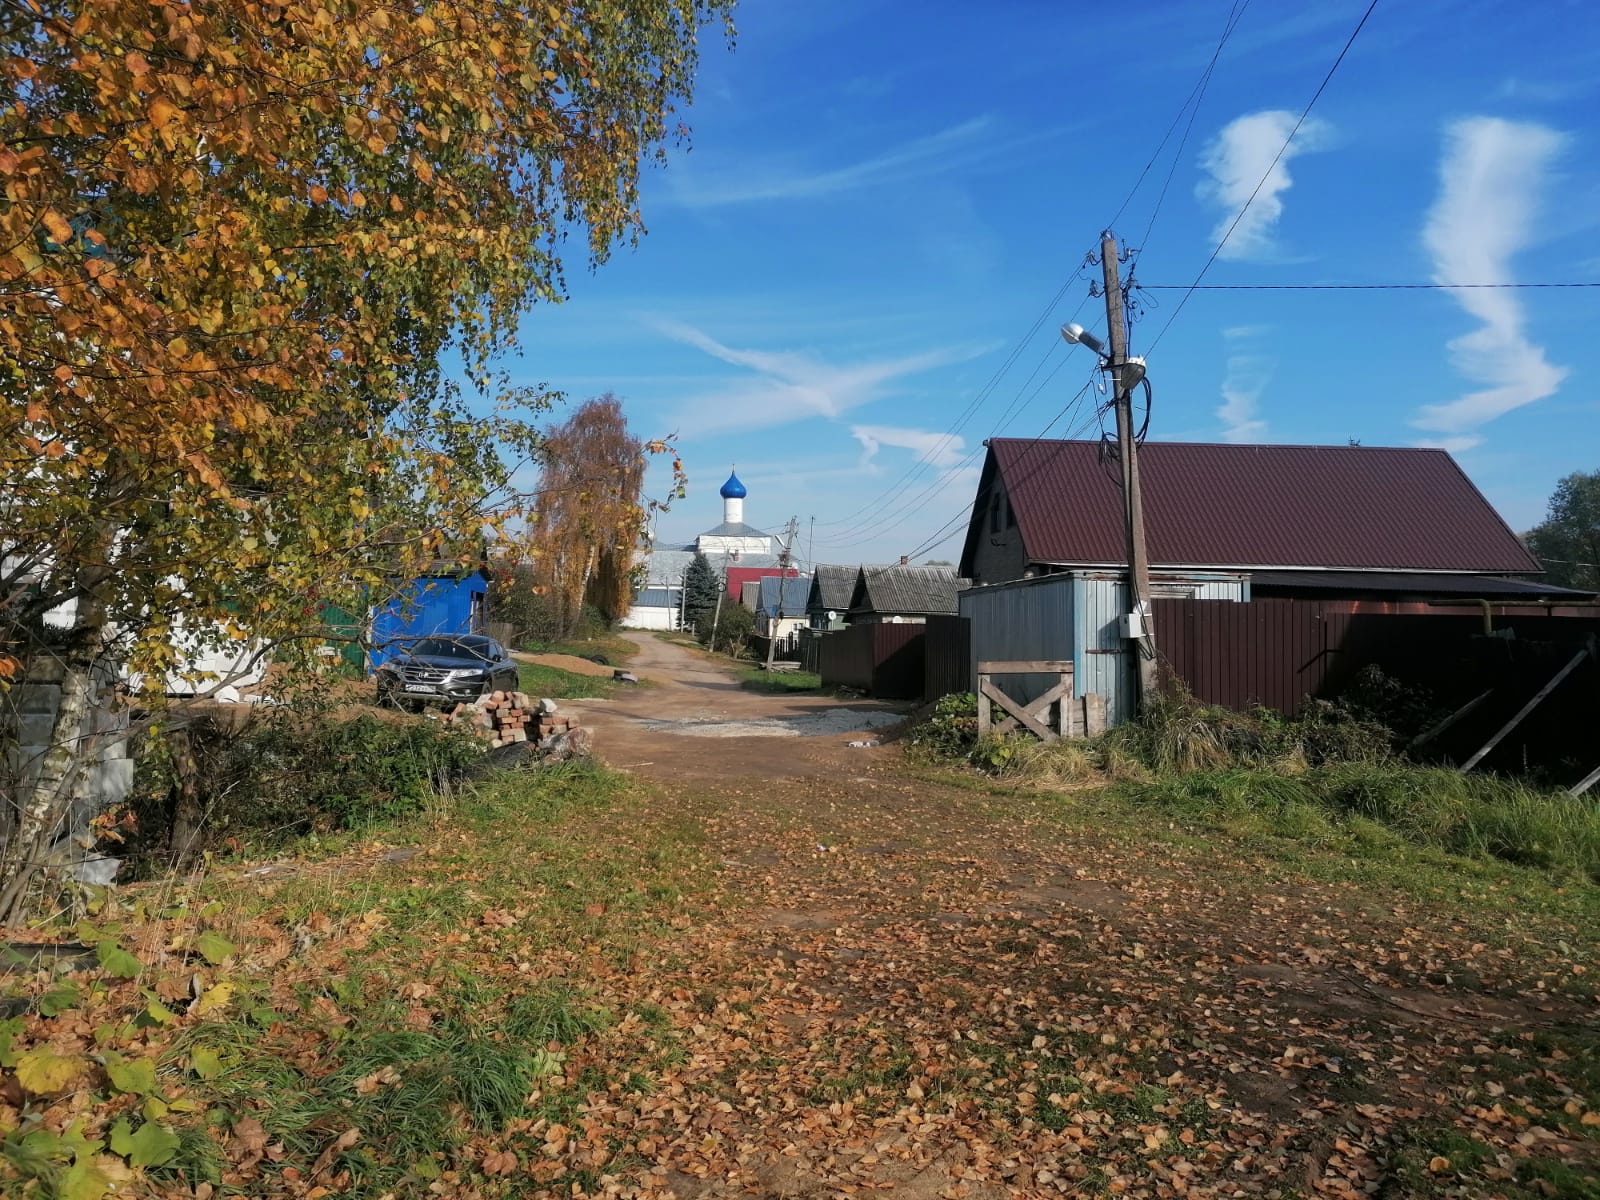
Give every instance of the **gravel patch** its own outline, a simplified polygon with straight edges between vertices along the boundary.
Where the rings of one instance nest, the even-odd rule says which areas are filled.
[[[859,710],[835,708],[792,716],[743,720],[724,720],[715,718],[649,719],[640,722],[644,727],[653,731],[708,738],[758,737],[811,737],[837,735],[886,727],[903,719],[903,714],[878,710]]]

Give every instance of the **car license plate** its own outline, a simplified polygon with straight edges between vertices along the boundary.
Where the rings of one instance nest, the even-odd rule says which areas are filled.
[[[411,692],[430,693],[435,690],[434,685],[423,683],[409,683],[405,685],[404,691]]]

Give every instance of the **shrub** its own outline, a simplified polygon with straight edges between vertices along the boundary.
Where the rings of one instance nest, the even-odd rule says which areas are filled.
[[[710,645],[714,628],[717,647],[722,648],[735,657],[743,650],[754,630],[754,613],[743,605],[724,602],[719,615],[714,610],[702,613],[695,627],[695,637],[704,645]]]
[[[907,735],[907,742],[937,756],[967,760],[977,742],[977,699],[973,693],[958,693],[944,696],[936,702],[932,712],[927,719],[914,727]]]
[[[483,745],[471,736],[428,721],[385,721],[366,714],[349,720],[326,718],[307,720],[291,712],[262,719],[235,733],[214,724],[189,727],[206,844],[228,839],[270,844],[308,833],[348,830],[419,813],[483,756]],[[126,849],[136,866],[164,857],[173,813],[172,800],[179,783],[166,742],[151,738],[141,752],[131,806],[136,832]]]

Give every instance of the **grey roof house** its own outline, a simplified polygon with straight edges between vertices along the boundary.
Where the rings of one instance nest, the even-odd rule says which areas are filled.
[[[843,628],[861,568],[819,564],[815,566],[806,606],[811,628],[821,630]]]
[[[922,623],[931,615],[953,614],[957,613],[957,594],[961,583],[954,569],[947,567],[894,565],[860,567],[847,611],[851,623],[887,622]]]

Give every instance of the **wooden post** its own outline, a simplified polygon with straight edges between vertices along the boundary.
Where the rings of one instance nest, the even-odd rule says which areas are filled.
[[[1137,454],[1138,448],[1133,427],[1130,391],[1123,383],[1123,367],[1127,360],[1127,340],[1117,242],[1108,230],[1102,236],[1102,260],[1108,327],[1109,354],[1107,364],[1111,373],[1119,455],[1123,487],[1130,612],[1138,614],[1143,626],[1141,636],[1130,640],[1135,658],[1138,703],[1141,711],[1155,697],[1158,685],[1150,600],[1150,584]]]
[[[1484,758],[1552,692],[1592,651],[1592,638],[1590,644],[1581,650],[1547,683],[1500,729],[1460,768],[1461,773],[1469,772]]]
[[[1049,660],[983,661],[978,666],[979,736],[985,736],[991,732],[1006,733],[1018,728],[1025,728],[1047,742],[1070,733],[1073,680],[1073,668],[1071,661]],[[1027,704],[1014,700],[992,681],[995,674],[1057,674],[1058,682],[1043,694]],[[997,726],[993,720],[993,707],[998,704],[1006,716]]]
[[[1427,730],[1417,736],[1408,744],[1407,749],[1412,749],[1432,740],[1476,708],[1494,692],[1492,688],[1485,691]]]
[[[1600,781],[1600,766],[1568,790],[1569,794],[1574,797],[1580,796],[1596,783]]]

